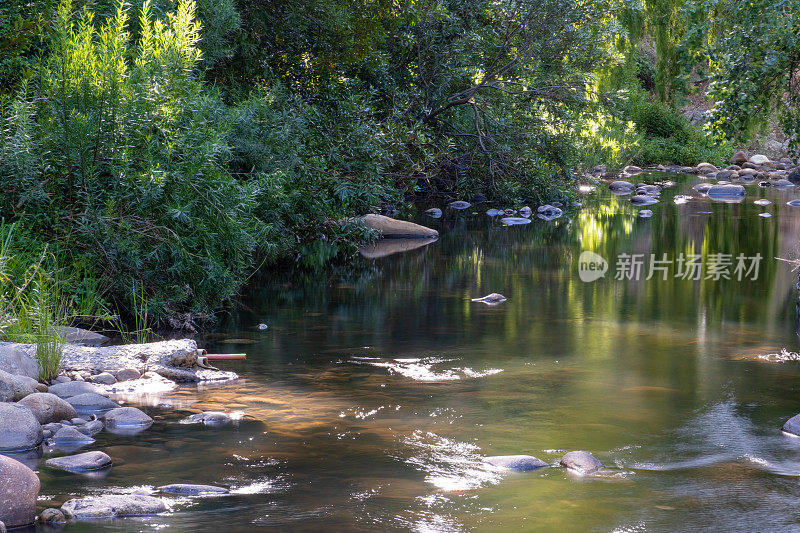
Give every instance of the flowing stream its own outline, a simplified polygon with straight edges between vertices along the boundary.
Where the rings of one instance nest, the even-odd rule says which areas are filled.
[[[645,173],[634,180],[678,182],[664,190],[650,218],[638,218],[628,196],[613,196],[604,184],[580,197],[583,208],[568,208],[560,219],[506,227],[484,212],[492,206],[483,204],[459,211],[447,208],[439,220],[420,214],[413,220],[440,230],[440,240],[424,247],[376,258],[392,250],[357,258],[350,269],[325,278],[270,277],[245,291],[242,308],[197,342],[214,352],[248,352],[248,361],[218,363],[242,376],[236,383],[186,386],[167,394],[126,398],[157,419],[151,428],[133,437],[100,433],[91,448],[107,451],[116,464],[104,478],[88,478],[40,467],[43,500],[62,502],[74,495],[145,490],[169,483],[217,483],[233,490],[226,497],[168,497],[172,512],[156,517],[68,524],[62,531],[174,531],[242,533],[265,529],[280,531],[738,531],[796,531],[800,526],[800,440],[780,433],[782,423],[800,411],[800,362],[766,362],[758,356],[797,348],[795,271],[774,257],[795,258],[800,250],[800,209],[786,204],[800,195],[800,189],[779,190],[750,184],[741,203],[713,202],[692,189],[699,177]],[[485,455],[531,454],[555,465],[566,450],[589,450],[608,467],[598,475],[579,477],[557,467],[526,473],[502,473],[481,461]],[[244,413],[240,421],[223,429],[177,423],[185,416],[202,409]],[[579,277],[581,251],[591,251],[608,260],[606,276],[588,283]],[[675,276],[680,254],[701,256],[703,268],[699,281]],[[731,254],[730,279],[705,279],[713,254]],[[615,279],[625,255],[644,254],[641,278]],[[735,270],[738,256],[762,256],[758,273],[738,280]],[[671,262],[665,280],[660,270],[647,280],[650,257]],[[500,292],[509,300],[493,307],[469,299]],[[693,197],[683,204],[673,202],[678,194]]]

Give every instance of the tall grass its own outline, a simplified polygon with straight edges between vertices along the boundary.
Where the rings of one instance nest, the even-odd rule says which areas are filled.
[[[55,378],[60,368],[64,341],[58,328],[65,325],[67,314],[66,303],[61,297],[57,284],[41,269],[47,256],[46,248],[33,263],[28,264],[19,257],[12,253],[12,241],[15,225],[8,225],[3,222],[0,227],[0,338],[15,342],[36,344],[36,357],[40,366],[40,379],[49,380]],[[24,265],[20,273],[18,265]]]

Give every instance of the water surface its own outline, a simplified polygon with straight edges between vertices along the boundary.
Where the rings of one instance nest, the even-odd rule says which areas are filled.
[[[748,530],[793,531],[800,527],[800,440],[782,435],[779,426],[800,410],[800,368],[796,362],[768,363],[757,356],[797,347],[793,266],[773,259],[798,257],[800,208],[785,205],[800,192],[749,186],[743,203],[713,203],[690,189],[700,178],[652,173],[639,179],[679,181],[664,191],[651,219],[637,218],[638,208],[601,187],[581,197],[583,209],[567,209],[560,220],[507,227],[484,213],[491,204],[460,211],[445,208],[441,220],[420,215],[415,219],[440,231],[440,240],[426,246],[376,259],[356,258],[352,269],[324,278],[267,277],[244,295],[243,307],[218,330],[197,339],[211,351],[248,352],[246,363],[220,363],[243,377],[234,384],[187,386],[173,393],[136,400],[157,420],[152,428],[134,437],[100,434],[91,449],[104,449],[116,462],[106,478],[90,480],[40,467],[43,499],[65,500],[72,495],[147,490],[162,484],[183,482],[220,484],[233,489],[225,498],[171,498],[173,512],[162,517],[69,524],[63,531],[204,531],[234,533],[266,529],[285,531],[727,531]],[[621,253],[675,259],[681,254],[762,254],[758,279],[685,279],[615,280],[615,261]],[[481,463],[484,455],[531,454],[555,465],[565,450],[591,450],[608,468],[599,475],[580,478],[556,467],[525,474],[502,474]],[[202,409],[245,412],[239,424],[220,429],[177,424],[182,417]],[[610,260],[606,277],[587,284],[578,277],[578,257],[586,249]],[[495,291],[509,298],[493,308],[469,300]],[[675,194],[692,195],[687,203],[675,205]],[[752,204],[759,197],[774,202],[766,207]]]

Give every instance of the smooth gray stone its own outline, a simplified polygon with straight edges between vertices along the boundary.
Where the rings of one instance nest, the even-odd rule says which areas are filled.
[[[73,455],[49,459],[44,463],[49,467],[74,473],[79,473],[96,471],[105,469],[112,466],[112,460],[108,455],[100,451],[91,451],[84,453]]]
[[[581,474],[589,474],[595,472],[603,467],[602,463],[593,456],[590,452],[584,451],[572,451],[567,453],[560,459],[560,464],[565,467]]]
[[[42,443],[44,437],[42,427],[32,412],[26,407],[11,403],[0,403],[0,451],[23,451],[35,449]]]
[[[528,455],[508,455],[506,456],[492,456],[484,458],[484,461],[496,467],[518,471],[530,471],[550,466],[547,463],[535,457]]]
[[[93,496],[69,500],[62,506],[62,510],[76,519],[105,518],[117,518],[133,516],[146,516],[166,512],[167,509],[162,499],[143,495],[131,494],[129,495],[115,495]]]
[[[157,489],[161,492],[174,494],[195,495],[203,495],[226,494],[229,492],[226,488],[208,485],[192,484],[169,484],[171,485],[162,486]]]

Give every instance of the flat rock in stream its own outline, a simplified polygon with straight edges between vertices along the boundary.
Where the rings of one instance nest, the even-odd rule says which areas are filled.
[[[49,459],[44,463],[49,467],[73,473],[93,472],[106,469],[112,467],[112,460],[106,453],[99,451],[90,451],[85,453]]]
[[[203,412],[191,415],[180,422],[182,424],[202,424],[212,426],[220,426],[228,424],[233,420],[231,418],[227,413],[210,411],[208,412]]]
[[[86,414],[112,410],[120,406],[101,394],[89,392],[70,397],[65,400],[73,406],[78,414]]]
[[[230,493],[228,489],[221,487],[197,484],[172,484],[158,487],[159,491],[164,493],[186,495],[218,495]]]
[[[95,440],[87,435],[79,431],[75,427],[69,426],[63,426],[57,431],[56,431],[52,439],[56,447],[65,452],[71,452],[95,442]]]
[[[707,192],[709,197],[744,197],[746,193],[745,189],[742,185],[726,184],[717,184],[709,188]]]
[[[484,461],[489,464],[496,467],[516,471],[530,471],[550,466],[547,463],[535,457],[528,455],[507,455],[505,456],[493,456],[485,457]]]
[[[438,237],[438,231],[415,223],[395,219],[381,215],[372,214],[368,214],[361,217],[362,222],[369,228],[379,231],[382,238],[429,238]]]
[[[491,293],[483,297],[471,299],[471,301],[483,303],[489,305],[497,305],[506,301],[507,299],[504,295],[497,293]]]
[[[72,345],[64,345],[62,357],[62,371],[73,371],[88,372],[94,375],[104,372],[114,373],[125,368],[133,368],[141,373],[152,371],[175,382],[191,382],[234,379],[238,377],[235,373],[206,368],[200,365],[198,361],[199,356],[196,341],[188,339],[183,339],[141,344],[130,344],[115,346],[91,347]],[[36,351],[36,344],[16,344],[15,346],[32,357]]]
[[[76,519],[113,518],[159,514],[168,511],[162,499],[150,496],[133,494],[127,495],[112,495],[94,496],[72,499],[66,502],[61,508],[67,516],[71,516]]]
[[[68,398],[86,393],[94,393],[103,395],[107,395],[101,388],[88,382],[76,381],[70,381],[49,386],[48,392],[62,398]]]
[[[567,453],[560,459],[560,464],[568,469],[584,475],[593,473],[599,470],[603,467],[602,463],[597,459],[588,451],[572,451]]]

